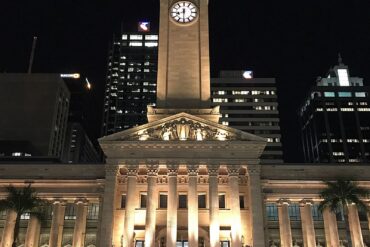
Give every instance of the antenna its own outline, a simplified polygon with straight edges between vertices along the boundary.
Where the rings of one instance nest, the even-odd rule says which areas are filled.
[[[29,61],[28,74],[31,74],[32,73],[32,69],[34,58],[36,46],[37,41],[37,37],[35,36],[34,35],[33,41],[31,53],[30,59]]]

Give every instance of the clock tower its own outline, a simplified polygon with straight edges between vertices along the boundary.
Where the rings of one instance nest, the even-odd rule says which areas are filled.
[[[196,115],[207,115],[212,114],[215,116],[219,113],[214,109],[209,109],[210,105],[210,72],[209,49],[208,5],[209,0],[160,0],[160,18],[158,68],[157,89],[157,109],[151,108],[148,109],[148,118],[149,122],[157,120],[159,116],[154,117],[153,114],[171,115],[178,112],[186,112]]]

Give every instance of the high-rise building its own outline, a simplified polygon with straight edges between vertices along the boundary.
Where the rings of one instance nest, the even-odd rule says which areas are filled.
[[[109,51],[107,76],[104,105],[102,136],[112,134],[147,122],[146,114],[148,105],[155,105],[156,99],[156,88],[158,48],[158,34],[151,31],[149,22],[140,22],[138,25],[138,30],[133,32],[123,32],[119,38],[115,38],[112,46]]]
[[[370,160],[370,98],[369,96],[370,88],[363,85],[363,79],[358,77],[351,77],[348,66],[344,65],[341,58],[339,56],[339,64],[330,70],[325,78],[318,78],[315,86],[310,90],[309,94],[300,110],[300,116],[302,139],[302,143],[305,161],[310,162],[351,163],[366,162]]]
[[[24,157],[35,156],[61,158],[67,125],[69,105],[70,103],[70,93],[65,83],[58,74],[0,74],[0,138],[1,146],[7,146],[5,151],[0,150],[0,156]],[[13,143],[19,143],[16,145],[9,145]]]
[[[274,78],[253,78],[253,73],[250,71],[221,71],[220,78],[211,78],[212,104],[215,106],[219,105],[221,114],[220,123],[240,130],[266,138],[268,142],[266,147],[261,157],[261,164],[276,163],[283,163],[283,155],[281,139],[280,124],[277,96],[277,91]]]

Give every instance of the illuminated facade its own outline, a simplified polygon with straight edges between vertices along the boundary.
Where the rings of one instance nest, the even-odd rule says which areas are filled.
[[[185,1],[174,1],[160,0],[161,22],[160,35],[165,38],[160,40],[158,82],[158,108],[148,107],[148,123],[101,138],[99,142],[107,157],[106,165],[47,165],[29,164],[22,166],[0,164],[0,198],[6,197],[5,187],[11,184],[19,188],[30,182],[42,198],[52,201],[52,216],[43,224],[26,215],[22,221],[19,246],[66,247],[239,247],[284,247],[321,246],[340,247],[345,235],[342,221],[336,219],[335,214],[325,210],[321,218],[316,206],[320,201],[319,192],[326,187],[323,181],[336,179],[342,176],[356,178],[360,186],[370,189],[370,171],[367,166],[348,166],[296,164],[260,165],[260,158],[268,140],[264,138],[219,124],[219,107],[210,108],[210,94],[208,48],[208,0],[193,1],[193,6]],[[349,205],[349,223],[354,246],[364,247],[370,240],[368,214],[364,222],[355,205]],[[0,213],[1,247],[11,247],[15,211]],[[186,66],[199,66],[195,71]],[[193,11],[194,3],[197,11]]]
[[[158,33],[152,32],[148,23],[138,23],[138,31],[134,32],[123,32],[120,37],[115,39],[109,52],[107,77],[104,104],[102,136],[112,134],[147,122],[146,114],[147,110],[147,105],[155,105],[156,99],[156,87],[158,44]]]
[[[315,163],[325,162],[336,163],[361,163],[370,161],[370,88],[363,85],[363,79],[356,77],[350,77],[348,66],[344,65],[340,57],[339,64],[329,71],[326,78],[319,78],[315,87],[311,89],[310,94],[301,108],[300,115],[302,139],[305,161]]]

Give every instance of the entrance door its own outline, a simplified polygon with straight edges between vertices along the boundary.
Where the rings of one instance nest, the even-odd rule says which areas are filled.
[[[186,240],[182,241],[177,241],[176,243],[176,247],[188,247],[188,241]]]

